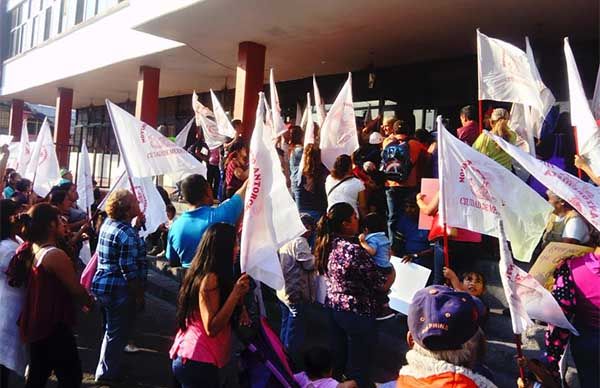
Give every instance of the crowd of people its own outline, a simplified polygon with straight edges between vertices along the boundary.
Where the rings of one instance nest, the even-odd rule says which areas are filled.
[[[289,131],[276,141],[282,169],[307,232],[280,248],[279,255],[285,286],[274,291],[280,308],[280,342],[297,363],[291,366],[296,384],[301,387],[373,387],[371,370],[379,322],[396,316],[388,296],[396,275],[389,258],[395,256],[431,269],[427,287],[417,292],[409,308],[407,322],[409,352],[396,380],[385,386],[414,387],[434,386],[495,387],[494,371],[484,365],[486,322],[490,313],[482,298],[486,291],[486,279],[475,264],[481,256],[497,256],[490,237],[459,228],[444,231],[437,222],[439,196],[420,192],[422,179],[438,177],[436,135],[421,129],[415,131],[410,118],[378,117],[362,125],[357,134],[361,146],[351,155],[339,155],[330,171],[322,164],[317,125],[314,143],[304,144],[302,127],[289,125]],[[138,235],[145,222],[135,195],[125,189],[109,192],[104,211],[91,214],[77,207],[77,187],[69,170],[61,170],[62,179],[44,199],[32,192],[32,182],[6,168],[7,148],[2,148],[3,198],[0,202],[1,227],[0,256],[0,361],[3,387],[8,386],[9,372],[26,377],[26,387],[43,387],[53,372],[62,387],[79,387],[83,376],[74,333],[79,310],[101,309],[104,330],[95,377],[97,382],[110,384],[120,380],[123,351],[136,348],[130,341],[138,313],[144,309],[148,265],[147,252],[164,255],[172,267],[181,266],[185,272],[177,302],[173,343],[169,353],[174,379],[183,387],[221,387],[226,373],[237,375],[236,351],[245,328],[256,326],[254,299],[257,284],[239,269],[239,238],[248,174],[248,145],[241,135],[242,122],[232,122],[239,136],[211,151],[198,133],[188,151],[207,165],[208,175],[192,174],[178,183],[179,194],[189,209],[178,215],[165,194],[170,221],[145,240]],[[600,250],[597,231],[563,199],[550,191],[546,195],[553,209],[537,253],[551,242],[565,242],[596,247],[593,252],[565,260],[556,268],[553,295],[581,335],[572,337],[567,330],[548,326],[544,351],[537,360],[520,359],[520,364],[532,372],[518,386],[560,386],[559,362],[569,341],[582,388],[600,386],[598,377],[600,316]],[[474,107],[466,106],[457,112],[462,126],[453,132],[460,140],[514,172],[512,158],[480,131]],[[509,127],[510,115],[506,109],[497,108],[487,113],[482,126],[515,145],[524,143],[517,131]],[[317,305],[330,326],[329,344],[307,348],[305,339],[311,329],[306,311]],[[97,265],[90,287],[81,286],[78,274],[83,268],[79,253],[86,242],[97,255]],[[599,179],[581,157],[568,150],[562,154],[597,183]],[[433,217],[430,230],[418,229],[419,212]],[[449,267],[444,259],[444,233],[448,236]],[[555,128],[552,137],[566,136],[567,129]],[[540,154],[549,146],[540,139]],[[102,197],[99,190],[95,192],[96,206]]]

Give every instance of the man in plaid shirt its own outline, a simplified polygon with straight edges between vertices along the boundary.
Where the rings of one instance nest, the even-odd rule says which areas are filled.
[[[138,235],[138,228],[144,222],[144,217],[140,211],[138,201],[132,193],[126,190],[117,190],[112,193],[107,201],[106,210],[108,217],[100,229],[99,240],[97,249],[98,255],[98,266],[92,282],[91,291],[96,297],[103,313],[105,332],[101,348],[100,357],[95,376],[97,382],[111,382],[118,378],[121,356],[129,338],[133,320],[136,311],[144,307],[144,284],[147,274],[147,267],[145,243]],[[136,217],[136,228],[130,224]]]

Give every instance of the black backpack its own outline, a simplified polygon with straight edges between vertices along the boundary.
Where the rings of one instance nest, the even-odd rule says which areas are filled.
[[[387,180],[390,180],[400,182],[407,180],[413,167],[410,157],[410,152],[409,141],[394,140],[387,145],[382,152],[382,160],[380,169],[385,175]]]

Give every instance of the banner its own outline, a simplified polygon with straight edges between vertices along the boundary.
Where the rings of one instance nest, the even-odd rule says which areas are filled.
[[[134,177],[141,178],[159,175],[168,175],[179,178],[187,173],[195,173],[206,176],[206,166],[198,161],[195,157],[148,125],[130,114],[110,101],[106,100],[108,110],[124,163],[127,167],[127,171]]]
[[[501,138],[486,132],[499,146],[524,168],[534,176],[538,181],[567,202],[591,224],[600,231],[600,188],[589,183],[585,182],[549,163],[537,159],[525,153]]]
[[[323,164],[330,170],[332,169],[336,158],[343,154],[351,155],[359,146],[353,102],[352,95],[352,76],[350,72],[348,78],[327,115],[320,131],[320,142],[321,156]]]
[[[77,190],[79,197],[77,203],[80,208],[84,210],[90,215],[91,213],[91,207],[94,202],[94,192],[90,161],[87,146],[85,140],[82,143],[81,151],[79,155],[76,177]]]
[[[43,123],[37,136],[36,143],[32,151],[30,162],[26,169],[25,177],[33,181],[33,191],[41,197],[45,197],[50,191],[53,186],[57,184],[60,179],[60,170],[55,147],[47,117]]]
[[[578,150],[578,154],[584,157],[595,174],[600,176],[600,132],[598,124],[594,118],[584,91],[582,83],[572,51],[569,44],[568,38],[564,38],[564,51],[566,60],[568,77],[571,121],[572,126],[576,127],[576,133]]]
[[[193,116],[188,122],[185,126],[176,137],[175,140],[175,144],[176,144],[180,147],[185,149],[185,148],[189,134],[189,133],[194,122],[195,118]]]
[[[497,39],[490,38],[477,30],[478,78],[479,100],[491,100],[513,102],[531,106],[539,112],[544,112],[545,106],[540,97],[540,87],[533,75],[529,59],[523,51],[512,45]]]
[[[594,247],[584,246],[574,244],[555,242],[550,242],[544,249],[538,257],[529,272],[541,285],[548,290],[551,291],[555,281],[553,274],[557,267],[565,258],[582,256],[583,254],[594,251]]]
[[[131,183],[133,183],[135,194],[138,200],[140,209],[146,218],[145,226],[146,230],[140,230],[139,235],[143,238],[156,231],[160,225],[166,223],[168,220],[166,212],[166,206],[161,196],[153,182],[153,177],[146,177],[142,178],[132,178]],[[111,186],[109,191],[97,208],[105,211],[105,205],[108,198],[113,191],[121,189],[132,191],[131,185],[127,173],[121,165],[119,172],[122,171],[118,178]],[[135,225],[135,218],[131,223]]]
[[[248,273],[253,279],[260,281],[275,289],[281,289],[284,285],[284,280],[277,252],[279,248],[289,241],[301,235],[306,231],[302,223],[296,206],[286,186],[286,180],[282,172],[280,160],[272,140],[272,133],[265,125],[265,114],[264,95],[261,91],[257,109],[255,125],[250,144],[249,155],[250,162],[248,184],[245,199],[245,207],[241,238],[241,270]]]
[[[232,139],[236,138],[236,132],[229,118],[226,114],[223,108],[212,89],[210,89],[211,99],[216,125],[217,123],[218,133],[221,135]]]
[[[316,121],[320,128],[322,128],[326,117],[325,105],[321,98],[320,92],[317,84],[315,75],[313,73],[313,90],[315,102],[316,114]]]
[[[437,120],[438,132],[440,191],[440,223],[445,219],[448,226],[461,228],[495,237],[499,235],[497,219],[502,218],[514,253],[518,260],[528,262],[543,233],[548,217],[553,209],[550,205],[524,182],[510,171],[495,161],[478,152],[451,135],[442,124],[440,115]]]
[[[278,137],[284,134],[288,130],[284,122],[282,117],[280,103],[277,90],[274,79],[274,73],[272,67],[270,70],[270,95],[272,120],[274,133],[274,137]]]
[[[578,336],[577,331],[566,318],[557,302],[549,291],[544,288],[537,280],[514,264],[504,230],[502,220],[498,220],[500,255],[499,270],[503,287],[510,311],[513,330],[514,334],[522,334],[528,326],[533,325],[532,319],[537,319],[552,325],[567,329]]]

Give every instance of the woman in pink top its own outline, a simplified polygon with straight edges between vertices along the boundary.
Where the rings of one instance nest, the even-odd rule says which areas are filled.
[[[176,319],[179,330],[169,354],[173,360],[172,367],[174,375],[183,388],[200,387],[218,387],[218,370],[229,362],[231,343],[231,329],[230,320],[235,308],[249,289],[249,277],[244,273],[234,284],[233,273],[233,259],[237,254],[238,248],[234,226],[222,223],[217,223],[208,228],[201,241],[198,250],[186,275],[179,293]]]

